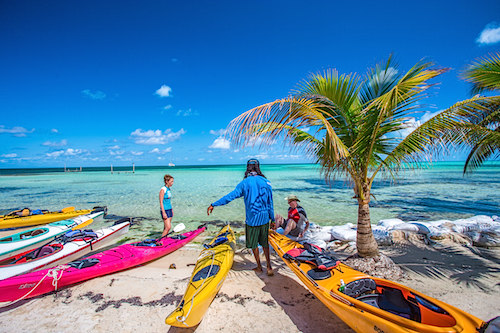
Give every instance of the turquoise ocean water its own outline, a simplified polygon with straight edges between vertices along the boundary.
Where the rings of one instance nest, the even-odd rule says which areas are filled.
[[[0,169],[0,214],[23,207],[57,210],[67,206],[74,206],[78,209],[107,205],[109,214],[103,225],[121,217],[138,217],[139,224],[132,227],[128,237],[141,238],[162,230],[159,208],[159,191],[163,183],[163,175],[167,173],[176,177],[172,188],[174,215],[173,224],[183,222],[189,228],[207,221],[244,222],[244,204],[241,198],[225,206],[215,208],[213,216],[207,217],[206,210],[211,203],[232,190],[243,177],[245,165],[236,166],[136,167],[135,173],[122,172],[132,168],[117,168],[112,175],[109,168],[83,168],[82,172],[64,172],[60,169]],[[478,215],[500,215],[500,164],[491,162],[470,176],[462,176],[463,162],[439,162],[426,169],[401,173],[394,182],[380,177],[375,181],[372,192],[371,211],[372,224],[386,218],[399,218],[405,221],[430,221],[442,219],[452,220]],[[335,225],[357,222],[357,201],[352,199],[353,191],[344,179],[338,179],[329,184],[325,183],[318,166],[313,164],[287,165],[264,165],[260,168],[272,184],[276,213],[285,214],[288,206],[285,197],[292,193],[298,196],[311,221],[321,225]]]

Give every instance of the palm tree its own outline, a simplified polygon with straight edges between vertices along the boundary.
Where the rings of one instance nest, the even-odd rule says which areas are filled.
[[[465,140],[462,141],[470,150],[464,166],[464,173],[471,172],[483,164],[483,162],[490,158],[498,158],[500,155],[500,109],[498,100],[494,99],[486,104],[482,110],[473,112],[466,117],[465,122],[461,127]],[[500,93],[500,52],[487,57],[482,58],[470,65],[468,69],[463,73],[463,78],[472,84],[472,94],[478,94],[484,92]]]
[[[408,166],[419,167],[423,158],[431,151],[426,149],[437,141],[437,132],[426,128],[420,131],[416,129],[406,136],[402,132],[410,132],[411,115],[419,105],[419,101],[425,97],[425,92],[430,86],[429,81],[447,70],[433,69],[432,64],[420,62],[404,73],[399,73],[390,57],[384,66],[376,65],[362,78],[355,74],[341,75],[335,70],[328,70],[322,73],[314,74],[300,83],[291,96],[250,109],[231,121],[228,130],[229,135],[235,144],[241,146],[254,142],[259,137],[264,144],[271,144],[280,137],[297,149],[301,149],[319,163],[327,181],[339,176],[347,176],[351,183],[358,203],[357,242],[357,254],[362,257],[378,257],[378,247],[372,232],[369,207],[372,183],[380,171],[393,176],[400,170]],[[435,126],[447,127],[445,120],[435,121]]]

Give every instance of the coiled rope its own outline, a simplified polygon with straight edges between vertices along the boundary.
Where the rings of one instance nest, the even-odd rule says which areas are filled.
[[[2,305],[2,307],[9,306],[18,302],[24,299],[30,295],[47,277],[52,277],[52,285],[55,289],[53,290],[57,291],[57,285],[63,274],[66,269],[72,267],[68,265],[58,265],[47,272],[33,288],[21,297],[15,300]]]

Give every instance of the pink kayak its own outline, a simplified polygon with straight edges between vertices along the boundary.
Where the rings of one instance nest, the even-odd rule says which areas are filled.
[[[123,270],[157,259],[178,249],[191,241],[206,229],[204,225],[195,230],[156,241],[150,240],[122,245],[64,265],[12,277],[0,281],[0,302],[11,302],[34,297],[53,291],[59,288],[97,277]]]

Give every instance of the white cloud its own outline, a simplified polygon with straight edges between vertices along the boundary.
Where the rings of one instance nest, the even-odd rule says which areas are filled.
[[[374,74],[372,78],[370,80],[370,85],[372,85],[376,83],[385,82],[390,80],[395,76],[399,73],[398,72],[395,68],[391,67],[390,67],[386,70],[382,71],[379,73]]]
[[[74,156],[82,154],[88,151],[80,149],[76,149],[68,148],[65,153],[65,155],[70,156]]]
[[[209,134],[220,136],[225,135],[226,131],[226,129],[220,129],[218,130],[210,130]]]
[[[58,150],[60,151],[56,151],[49,153],[47,153],[46,156],[51,157],[57,158],[58,157],[62,155],[63,153],[64,155],[64,150]]]
[[[29,130],[25,129],[24,127],[16,126],[10,129],[6,128],[2,125],[0,125],[0,134],[4,133],[8,134],[12,134],[13,136],[20,137],[24,137],[27,135],[25,134],[31,133],[35,131],[35,129]]]
[[[60,147],[65,146],[67,145],[67,141],[68,140],[64,139],[59,142],[47,141],[41,144],[44,146],[55,147]]]
[[[51,129],[51,132],[54,133],[58,133],[58,130],[54,128],[55,129]]]
[[[249,156],[248,159],[253,158],[257,158],[259,160],[264,160],[269,158],[270,156],[266,153],[262,154],[258,154],[254,156]]]
[[[420,119],[421,123],[424,123],[435,116],[442,112],[444,110],[442,110],[435,112],[431,112],[427,111]]]
[[[487,44],[494,44],[500,42],[500,27],[498,24],[494,23],[490,23],[485,27],[476,40],[477,43],[482,45]]]
[[[69,148],[65,150],[60,150],[49,153],[46,153],[46,156],[56,158],[60,156],[74,156],[81,155],[87,153],[88,153],[88,151],[84,149],[77,149]]]
[[[144,152],[140,151],[139,152],[133,151],[131,151],[131,154],[135,156],[140,156],[144,154]]]
[[[172,148],[170,147],[167,148],[162,150],[158,149],[160,148],[155,148],[150,151],[150,153],[163,154],[167,153],[172,151]]]
[[[103,100],[105,97],[106,99],[106,94],[103,92],[98,90],[94,92],[88,89],[86,89],[81,91],[81,93],[86,97],[95,100]]]
[[[1,157],[6,158],[13,158],[17,157],[17,154],[15,153],[12,153],[8,154],[2,154]]]
[[[229,141],[222,137],[217,137],[213,142],[209,147],[209,148],[218,149],[229,149],[230,147],[230,141]]]
[[[405,138],[407,136],[422,124],[422,122],[413,117],[410,117],[402,124],[404,128],[398,131],[399,135],[403,138]]]
[[[111,150],[115,150],[120,149],[120,146],[116,145],[108,148]]]
[[[109,153],[110,155],[115,156],[120,156],[125,154],[125,151],[119,150],[110,150]]]
[[[162,132],[160,129],[154,130],[150,130],[144,131],[141,129],[136,129],[131,135],[136,144],[151,145],[161,144],[165,144],[169,142],[172,142],[180,138],[180,137],[187,132],[181,128],[178,132],[173,132],[170,128]]]
[[[258,136],[252,136],[248,141],[247,147],[252,147],[257,146],[263,144],[264,141],[263,141],[262,137]],[[271,143],[274,144],[274,142]]]
[[[182,116],[186,117],[191,116],[198,116],[199,114],[198,112],[194,111],[190,108],[186,110],[178,110],[176,114],[178,116]]]
[[[169,86],[163,85],[157,90],[156,89],[156,94],[160,96],[161,97],[169,97],[172,90]]]
[[[274,155],[274,158],[280,160],[297,160],[305,157],[303,155],[293,154],[281,154],[279,155]],[[266,156],[267,158],[267,155]]]
[[[172,105],[168,104],[170,105],[167,105],[162,109],[167,110],[168,110],[172,108]]]

